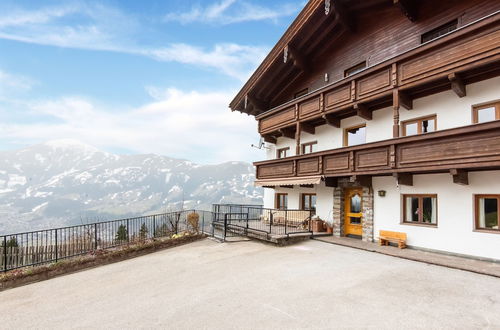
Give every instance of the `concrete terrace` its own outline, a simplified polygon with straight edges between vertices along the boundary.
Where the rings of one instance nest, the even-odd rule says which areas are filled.
[[[162,328],[349,328],[500,328],[500,282],[497,278],[388,256],[311,240],[281,248],[252,241],[242,241],[235,243],[220,243],[207,239],[201,241],[137,258],[5,291],[0,293],[0,328]]]

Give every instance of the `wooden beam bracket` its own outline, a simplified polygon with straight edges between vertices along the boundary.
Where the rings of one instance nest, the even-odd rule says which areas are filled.
[[[366,120],[372,120],[373,118],[372,113],[365,105],[361,104],[355,104],[354,107],[355,111],[356,109],[357,116],[358,116]]]
[[[327,187],[338,187],[338,178],[336,177],[326,177],[327,178],[324,178],[326,188]]]
[[[469,184],[468,173],[466,170],[458,169],[452,169],[451,168],[450,173],[453,177],[453,182],[456,184],[463,185],[467,185]]]
[[[334,127],[339,128],[340,128],[340,119],[332,115],[325,114],[321,117],[326,121],[326,125],[327,124]]]
[[[315,126],[314,126],[310,124],[305,123],[301,123],[300,127],[301,131],[303,131],[310,134],[314,135],[315,133]]]
[[[309,64],[304,55],[300,53],[297,49],[290,45],[287,46],[287,47],[289,55],[293,61],[293,65],[298,68],[302,71],[305,72],[309,72]]]
[[[263,138],[265,142],[275,144],[277,143],[277,139],[274,137],[270,135],[262,135]]]
[[[448,75],[448,80],[450,81],[452,90],[456,93],[457,96],[461,98],[466,96],[466,86],[461,78],[458,74],[454,73]]]
[[[281,135],[281,136],[292,139],[295,139],[295,131],[293,129],[287,128],[283,128],[278,130]]]
[[[413,186],[413,175],[410,173],[393,173],[393,177],[397,180],[397,184],[400,185]]]

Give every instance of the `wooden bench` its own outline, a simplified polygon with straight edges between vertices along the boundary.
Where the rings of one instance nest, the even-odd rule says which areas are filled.
[[[407,247],[406,246],[407,235],[406,233],[381,230],[379,232],[379,245],[389,245],[389,242],[397,243],[398,244],[398,248],[402,249]]]

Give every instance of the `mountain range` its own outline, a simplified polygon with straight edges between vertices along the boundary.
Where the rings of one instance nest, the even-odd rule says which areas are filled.
[[[262,203],[262,189],[254,187],[255,172],[251,164],[243,162],[228,162],[216,165],[198,165],[189,161],[151,154],[137,155],[119,155],[101,151],[91,146],[72,140],[55,140],[18,150],[0,152],[0,234],[29,231],[59,226],[74,225],[161,212],[192,208],[210,210],[212,203],[233,203],[256,204]]]

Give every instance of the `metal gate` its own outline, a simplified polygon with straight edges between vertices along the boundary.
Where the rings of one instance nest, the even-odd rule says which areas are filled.
[[[248,213],[214,213],[214,218],[212,224],[212,236],[217,239],[224,241],[230,237],[238,237],[247,234],[248,222]]]

